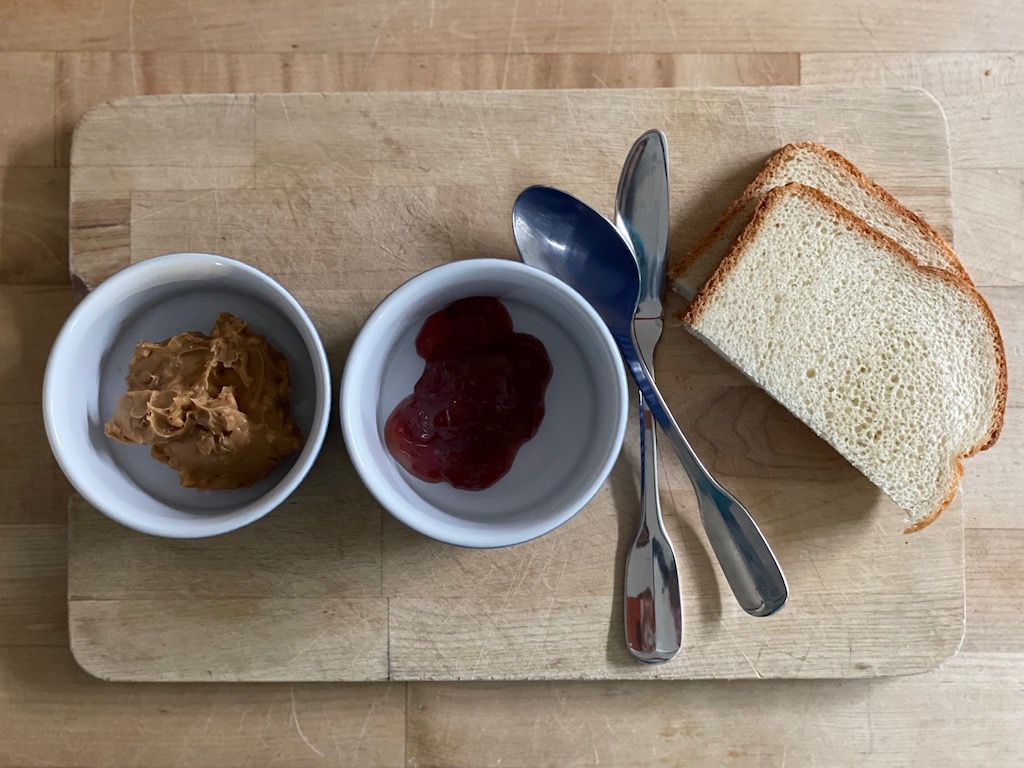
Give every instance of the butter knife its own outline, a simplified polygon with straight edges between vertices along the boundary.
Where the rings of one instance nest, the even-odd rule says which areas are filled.
[[[675,657],[680,650],[682,635],[682,613],[679,577],[675,553],[664,527],[658,491],[656,430],[654,420],[643,396],[638,395],[641,433],[641,513],[636,534],[626,556],[625,583],[625,624],[627,647],[636,660],[648,663],[663,663]],[[641,294],[635,317],[636,336],[641,354],[653,373],[654,348],[662,335],[663,297],[666,277],[669,211],[667,140],[661,131],[651,130],[642,135],[631,148],[620,176],[615,205],[615,226],[633,245],[640,272]]]

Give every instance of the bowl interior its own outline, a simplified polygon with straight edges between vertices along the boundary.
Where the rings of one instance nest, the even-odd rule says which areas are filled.
[[[319,381],[310,342],[272,287],[248,274],[228,270],[218,276],[176,280],[170,284],[145,286],[89,310],[76,320],[59,355],[52,359],[48,390],[51,436],[59,445],[59,458],[66,473],[92,503],[116,519],[140,530],[175,535],[165,528],[218,520],[226,531],[233,527],[232,519],[260,517],[254,506],[317,448],[318,423],[327,417],[318,403],[329,390],[329,381]],[[104,423],[112,416],[117,400],[125,391],[125,378],[135,346],[141,340],[161,341],[183,331],[211,332],[218,312],[230,312],[247,322],[287,358],[290,370],[292,415],[307,441],[302,450],[289,456],[267,477],[248,488],[228,491],[202,491],[181,488],[176,471],[150,457],[148,446],[126,445],[105,436]]]
[[[434,281],[433,288],[387,310],[364,329],[374,340],[376,353],[359,375],[364,414],[349,435],[361,443],[361,472],[386,508],[413,528],[445,541],[474,546],[491,546],[522,541],[544,533],[572,516],[592,495],[603,480],[620,447],[626,406],[622,364],[598,320],[580,300],[568,299],[565,287],[527,267],[511,262],[498,262],[516,267],[511,276],[504,266],[491,276],[487,267],[480,267],[479,274],[452,281]],[[516,331],[534,335],[545,345],[554,370],[545,397],[545,415],[537,434],[521,448],[509,473],[491,487],[480,491],[458,490],[445,483],[428,483],[411,476],[390,456],[384,441],[384,424],[395,406],[411,392],[425,365],[413,343],[426,317],[459,298],[475,295],[497,296],[509,310]]]
[[[265,478],[248,488],[228,491],[204,492],[181,487],[177,472],[150,457],[148,447],[128,445],[107,438],[102,429],[114,412],[117,400],[125,391],[125,378],[136,344],[141,340],[161,341],[184,331],[210,332],[219,312],[229,312],[244,320],[287,358],[291,380],[290,400],[293,417],[305,438],[309,436],[316,408],[316,390],[312,363],[299,332],[276,309],[257,298],[226,289],[200,289],[182,293],[167,287],[150,289],[141,295],[145,303],[134,311],[117,331],[108,352],[101,357],[98,375],[99,418],[89,423],[90,435],[95,450],[107,453],[128,479],[151,497],[183,513],[223,512],[252,503],[276,485],[296,463],[298,451],[286,458]]]

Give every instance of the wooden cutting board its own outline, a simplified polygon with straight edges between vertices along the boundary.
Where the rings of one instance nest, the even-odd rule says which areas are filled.
[[[168,541],[137,534],[110,521],[78,499],[69,506],[70,645],[81,666],[99,677],[122,680],[288,680],[857,677],[921,672],[935,667],[958,650],[964,627],[963,517],[960,500],[929,530],[906,538],[899,509],[822,441],[670,320],[655,363],[664,395],[707,464],[752,511],[782,562],[791,586],[791,603],[776,617],[755,620],[738,609],[710,553],[687,479],[669,451],[661,453],[664,516],[681,558],[686,643],[677,661],[654,668],[633,663],[623,646],[621,576],[638,509],[638,436],[634,418],[621,457],[600,494],[570,523],[540,540],[498,551],[465,551],[422,538],[385,514],[356,478],[335,423],[310,478],[284,506],[245,530],[206,541]],[[441,262],[484,256],[516,257],[509,214],[516,193],[534,182],[558,185],[609,211],[624,154],[642,130],[660,126],[668,136],[672,171],[672,254],[678,256],[703,233],[772,153],[786,142],[816,139],[842,152],[949,237],[951,216],[947,131],[940,107],[923,91],[911,89],[772,89],[414,93],[148,97],[113,102],[88,113],[75,132],[71,166],[71,272],[78,289],[87,290],[128,264],[171,251],[209,251],[248,261],[280,280],[309,311],[325,339],[336,378],[361,322],[390,289]],[[669,297],[669,315],[682,307],[681,299]]]

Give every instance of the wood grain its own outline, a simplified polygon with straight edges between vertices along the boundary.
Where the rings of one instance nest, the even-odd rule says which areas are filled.
[[[340,495],[332,488],[322,495],[305,492],[289,500],[277,513],[232,534],[191,542],[187,541],[157,542],[143,534],[123,535],[118,526],[76,497],[69,510],[80,557],[67,585],[71,600],[113,601],[126,600],[170,601],[196,599],[240,599],[381,598],[380,512],[367,503],[350,512],[338,524]],[[340,449],[337,441],[327,449],[335,453]]]
[[[156,685],[100,683],[79,670],[66,649],[0,646],[0,766],[161,766],[381,765],[458,766],[821,765],[1018,765],[1024,752],[1019,722],[1024,704],[1023,666],[1012,637],[1018,601],[1013,530],[1002,547],[972,540],[975,525],[996,544],[1019,524],[1021,433],[1012,414],[999,446],[967,463],[968,651],[933,674],[895,680],[859,682],[431,684],[404,685]],[[561,31],[550,43],[551,54],[504,54],[525,41],[519,21],[537,9],[520,5],[515,25],[499,22],[483,37],[478,13],[491,13],[491,4],[450,0],[422,5],[429,24],[412,29],[403,5],[388,0],[380,6],[387,23],[356,26],[359,41],[343,71],[355,90],[478,88],[527,71],[539,87],[575,87],[595,74],[611,85],[760,85],[715,81],[728,72],[729,50],[803,52],[844,51],[864,53],[857,66],[871,68],[890,51],[913,51],[899,69],[933,68],[929,87],[945,101],[970,105],[949,121],[985,119],[977,128],[1017,157],[1004,138],[1018,134],[1019,83],[994,74],[965,77],[956,63],[971,46],[986,59],[1019,58],[1024,25],[1018,6],[1002,2],[825,2],[640,3],[614,8],[569,3],[561,5]],[[134,29],[188,47],[184,54],[144,53],[135,77],[174,87],[162,64],[148,63],[166,54],[190,59],[186,83],[220,67],[217,56],[232,57],[230,77],[240,85],[265,77],[259,57],[277,60],[312,44],[335,47],[342,36],[324,26],[338,12],[281,2],[251,18],[251,2],[194,3],[195,21],[183,1],[147,4],[131,12],[128,0],[0,2],[0,50],[49,52],[59,57],[88,51],[115,64],[58,78],[58,126],[68,131],[71,117],[60,101],[77,91],[80,111],[128,91],[105,94],[102,82],[130,83]],[[1015,169],[968,132],[966,154],[991,157],[988,168],[953,167],[957,250],[979,285],[1020,285],[1017,232],[1024,217]],[[34,545],[0,522],[0,540],[13,542],[0,559],[0,635],[47,644],[58,636],[47,627],[67,610],[57,575],[36,577],[35,560],[56,565],[58,535]],[[65,284],[66,264],[37,267],[38,241],[58,246],[55,217],[67,204],[29,192],[22,206],[14,195],[17,238],[0,239],[0,283],[34,281]],[[6,293],[0,296],[0,347],[6,360],[17,359],[24,383],[39,380],[42,359],[30,334],[10,330]],[[35,497],[52,476],[47,468],[39,481],[5,486],[0,506],[33,511],[44,521],[66,508]],[[44,328],[59,325],[71,304],[46,288],[33,288],[21,306]],[[274,91],[335,89],[329,54],[315,54],[289,69],[309,68],[314,85],[274,87]],[[663,83],[665,60],[689,61],[691,80]],[[302,303],[317,302],[322,317],[331,317],[331,297],[310,291]],[[0,414],[8,418],[12,376],[5,368]],[[706,204],[725,208],[730,191],[704,190]],[[24,478],[18,454],[2,453],[3,469]],[[23,146],[43,146],[47,136],[31,130],[15,137]],[[1009,301],[998,317],[1005,327],[1019,312],[1021,300]],[[189,189],[182,174],[164,169],[168,189]],[[712,380],[726,370],[712,363],[694,376]],[[834,82],[852,83],[858,71],[847,66]],[[38,390],[18,382],[13,390],[38,400]],[[703,61],[683,52],[695,46],[711,54]],[[244,46],[247,53],[220,54],[226,44]],[[559,27],[559,5],[543,8]],[[436,45],[436,56],[409,52]],[[468,45],[489,51],[466,55]]]
[[[1020,313],[1021,302],[1024,294],[1019,288],[999,287],[992,287],[981,290],[997,319],[1006,350],[1008,376],[1012,382],[1024,380],[1024,320]],[[1017,389],[1014,384],[1010,384],[1007,397],[1007,406],[1016,407],[1024,405],[1024,393]]]
[[[0,50],[53,52],[57,51],[125,49],[131,44],[129,21],[130,0],[77,0],[73,4],[58,0],[43,0],[35,3],[7,2],[0,4]]]
[[[404,684],[358,684],[326,686],[311,684],[259,684],[153,685],[101,683],[78,668],[66,648],[0,648],[0,757],[0,764],[12,766],[60,765],[95,766],[189,765],[199,768],[250,768],[256,766],[346,765],[391,768],[404,765],[405,691]]]
[[[238,95],[211,99],[193,113],[194,120],[184,120],[168,123],[163,119],[167,104],[183,101],[180,97],[160,98],[139,101],[136,119],[148,125],[145,132],[138,131],[136,126],[122,121],[124,114],[116,104],[95,110],[80,121],[79,129],[83,134],[98,133],[107,137],[108,147],[118,146],[116,157],[105,156],[97,163],[97,146],[85,140],[74,144],[71,161],[75,166],[144,166],[161,165],[173,168],[197,166],[202,168],[250,166],[254,161],[255,131],[251,96]]]
[[[68,617],[75,637],[71,648],[80,667],[102,679],[156,682],[258,681],[383,680],[388,677],[388,608],[384,600],[375,599],[297,598],[255,598],[247,599],[211,598],[187,601],[134,599],[126,601],[72,600]],[[196,638],[201,638],[202,653],[196,654]]]
[[[921,670],[919,652],[932,659],[953,650],[933,632],[949,638],[962,634],[962,614],[956,599],[961,575],[935,568],[936,560],[926,555],[928,575],[898,577],[905,590],[899,599],[891,596],[892,583],[877,564],[919,557],[911,550],[923,542],[896,537],[879,540],[877,528],[891,522],[877,493],[864,482],[823,482],[813,492],[807,483],[776,483],[772,493],[764,493],[764,480],[729,479],[727,485],[756,511],[791,580],[792,598],[786,612],[753,628],[731,599],[698,526],[693,501],[676,506],[682,494],[670,462],[663,462],[669,492],[664,507],[669,531],[687,567],[682,575],[686,637],[680,658],[665,667],[639,667],[628,656],[621,641],[621,595],[615,574],[622,572],[622,554],[599,552],[612,543],[594,543],[612,523],[596,524],[597,509],[587,508],[588,520],[550,537],[551,541],[490,563],[493,572],[506,574],[505,589],[497,588],[498,576],[468,584],[486,562],[472,553],[446,555],[438,544],[421,544],[420,555],[431,569],[410,597],[399,593],[390,599],[392,675],[395,679],[476,679],[487,676],[517,679],[707,677],[855,677]],[[577,556],[607,565],[596,583],[580,578],[572,564]],[[623,554],[632,532],[628,514],[619,513],[615,550]],[[773,526],[772,494],[788,503],[786,527]],[[959,524],[953,516],[934,532],[951,543],[959,539]],[[890,628],[905,642],[900,653],[882,636]],[[385,563],[390,569],[389,540],[385,542]],[[872,547],[872,564],[865,562],[864,551]],[[425,566],[413,563],[409,569],[423,574]],[[611,591],[598,585],[611,580]],[[499,659],[491,650],[502,648]]]
[[[982,0],[970,6],[950,0],[937,0],[922,14],[917,2],[866,0],[839,4],[794,0],[765,4],[750,0],[734,5],[707,2],[696,4],[676,0],[644,6],[643,12],[631,13],[611,0],[565,2],[554,8],[542,0],[489,4],[484,9],[472,0],[449,0],[440,3],[393,5],[364,0],[326,6],[315,0],[298,0],[290,4],[285,17],[271,0],[192,5],[185,0],[134,0],[131,13],[134,48],[138,50],[221,51],[347,51],[371,56],[386,53],[521,53],[525,52],[600,53],[681,51],[694,52],[1012,50],[1020,43],[1013,33],[1023,23],[1020,8],[995,0]]]
[[[1020,215],[1024,208],[1024,170],[1012,168],[955,168],[954,173],[953,198],[955,235],[958,254],[977,285],[1024,285],[1024,264],[1018,254],[1019,245],[1024,239],[1024,218]],[[1003,124],[1010,125],[1013,119],[1007,118]]]
[[[457,90],[557,88],[792,85],[799,84],[799,60],[794,54],[728,53],[589,54],[543,53],[420,54],[394,53],[368,56],[356,53],[186,53],[158,52],[78,52],[57,55],[57,120],[59,136],[58,162],[68,163],[72,127],[89,108],[120,97],[180,93],[278,93],[404,90]]]
[[[52,53],[0,52],[0,95],[3,99],[4,108],[0,113],[0,165],[43,166],[48,167],[54,164],[53,145],[53,108],[55,81],[55,57]]]
[[[274,54],[145,54],[123,52],[81,53],[62,54],[57,60],[57,78],[59,150],[58,158],[64,165],[69,161],[72,131],[77,121],[89,108],[109,100],[134,95],[214,92],[281,91],[291,66],[282,56]]]
[[[998,448],[978,455],[966,463],[963,485],[967,490],[968,496],[965,504],[967,525],[972,528],[983,529],[1015,529],[1024,528],[1024,521],[1017,508],[1019,496],[1015,488],[1019,478],[1024,477],[1024,409],[1017,406],[1008,408],[1003,432],[997,444]],[[1016,307],[1020,307],[1024,301],[1024,295],[1018,295]]]
[[[1012,761],[1024,747],[1019,725],[1019,701],[1024,688],[1024,671],[1017,660],[1004,654],[962,653],[930,675],[871,681],[739,681],[731,683],[650,681],[641,683],[524,683],[514,686],[495,684],[420,683],[410,686],[408,749],[418,766],[472,767],[486,765],[519,768],[618,765],[676,766],[680,765],[829,766],[926,766],[937,760],[950,765],[975,765],[992,759]]]
[[[951,158],[958,168],[1024,168],[1024,150],[1008,127],[1019,123],[1024,113],[1024,59],[1019,53],[1003,53],[952,54],[934,53],[910,56],[896,53],[810,54],[801,57],[801,83],[806,84],[912,85],[925,88],[941,102],[949,124]]]
[[[1024,531],[988,530],[971,530],[966,537],[967,573],[967,585],[972,595],[968,618],[969,631],[964,646],[965,651],[984,651],[1019,654],[1024,650],[1024,619],[1019,614],[1005,610],[1006,605],[1018,604],[1024,593],[1024,586],[1017,577],[1020,554],[1024,539]]]
[[[67,582],[75,657],[84,668],[99,676],[127,680],[380,680],[388,678],[388,604],[381,596],[381,512],[358,481],[350,465],[339,468],[327,458],[343,450],[337,433],[326,441],[323,454],[300,491],[272,515],[238,532],[205,540],[161,542],[143,534],[129,535],[76,496],[68,509],[75,550],[83,567],[72,568]],[[194,642],[200,638],[209,653],[196,654]],[[159,678],[152,675],[155,666],[163,670]]]
[[[65,168],[0,167],[0,280],[4,285],[50,283],[66,286],[68,278],[67,252],[68,246],[68,172]]]
[[[38,408],[41,398],[43,377],[50,348],[73,305],[71,293],[66,286],[0,285],[0,328],[4,329],[0,337],[0,405]],[[0,455],[0,461],[11,456],[7,453]]]
[[[65,509],[72,489],[55,461],[45,434],[41,405],[37,402],[23,403],[3,403],[4,429],[0,431],[0,498],[5,499],[0,509],[0,524],[63,524],[67,515],[57,510]],[[35,398],[42,398],[40,389]]]
[[[0,647],[45,646],[68,647],[66,597],[67,565],[67,537],[65,524],[41,525],[17,525],[4,523],[0,542]],[[5,489],[4,498],[12,498]]]
[[[658,363],[666,398],[693,431],[695,444],[716,473],[750,506],[786,567],[794,595],[785,615],[755,623],[736,607],[710,555],[687,478],[671,456],[662,461],[663,505],[671,533],[684,552],[688,648],[676,663],[653,669],[636,665],[622,649],[619,577],[635,514],[638,439],[635,420],[611,479],[583,513],[548,537],[497,553],[459,550],[426,540],[388,519],[358,482],[337,441],[324,447],[315,473],[287,507],[246,531],[207,542],[175,542],[163,547],[74,506],[70,532],[71,636],[77,658],[102,678],[167,680],[272,678],[395,679],[872,676],[929,670],[955,652],[963,632],[962,514],[959,502],[926,536],[904,538],[900,511],[829,448],[675,323],[669,324]],[[693,234],[707,207],[700,191],[730,189],[779,145],[807,134],[845,147],[943,227],[949,223],[949,176],[944,124],[935,102],[920,90],[710,90],[382,93],[152,97],[117,101],[88,113],[77,128],[72,154],[72,266],[83,285],[96,285],[119,258],[134,263],[172,250],[206,250],[240,257],[275,276],[305,304],[339,367],[363,317],[396,285],[437,263],[483,255],[516,257],[506,218],[514,197],[527,183],[570,183],[586,200],[612,200],[620,159],[644,125],[660,124],[669,136],[673,165],[688,171],[673,180],[674,228]],[[321,627],[336,643],[307,643],[320,605],[326,598],[360,602],[387,619]],[[356,645],[381,641],[359,670],[337,645],[354,630]],[[236,641],[229,628],[241,616],[267,630]],[[105,250],[94,238],[110,221],[118,234]],[[195,187],[196,177],[214,183],[212,190]]]
[[[124,136],[125,115],[118,103],[90,114],[82,131],[98,138],[76,142],[75,175],[97,168],[149,167],[157,155],[161,166],[173,169],[189,166],[194,151],[204,160],[200,167],[247,169],[258,163],[253,199],[281,187],[329,197],[322,205],[334,205],[331,197],[362,186],[436,186],[442,177],[450,185],[470,186],[494,175],[495,165],[513,169],[495,182],[506,185],[492,193],[497,200],[528,183],[565,183],[566,158],[574,157],[573,192],[596,199],[611,199],[615,176],[595,169],[617,167],[632,135],[654,120],[665,120],[663,110],[671,95],[654,92],[627,100],[547,93],[520,96],[518,113],[502,112],[503,96],[483,94],[467,99],[458,131],[447,131],[439,143],[437,133],[448,118],[432,99],[416,94],[394,94],[388,108],[402,114],[397,123],[363,117],[359,111],[375,103],[374,95],[354,94],[329,98],[326,103],[292,97],[287,101],[274,97],[238,96],[189,100],[186,133],[202,122],[206,130],[193,148],[167,134],[147,150],[137,146],[142,137]],[[949,212],[948,180],[930,186],[882,147],[881,137],[891,129],[911,137],[917,129],[897,110],[882,121],[861,120],[831,132],[809,127],[797,106],[800,90],[779,89],[763,92],[772,121],[757,124],[722,92],[705,91],[701,103],[673,105],[672,121],[689,121],[706,136],[700,148],[691,143],[678,162],[710,172],[706,190],[679,180],[673,191],[678,202],[673,252],[682,252],[739,191],[770,150],[792,139],[816,138],[841,147],[853,144],[861,149],[856,161],[884,184],[907,198],[930,220],[948,228]],[[88,190],[71,202],[72,272],[92,286],[132,258],[124,246],[127,197],[104,185],[99,201]],[[615,119],[620,140],[594,142],[564,131],[561,117],[568,109],[569,119],[600,125]],[[512,247],[500,206],[485,209],[488,239],[501,232],[503,249]],[[511,142],[492,141],[483,128],[496,120],[522,133]],[[88,263],[100,265],[93,276],[76,265],[80,231]],[[158,110],[179,100],[168,97],[141,102],[140,110]],[[939,107],[926,98],[915,97],[920,110],[937,118]],[[922,164],[944,166],[943,151],[936,146]],[[251,104],[258,127],[253,148],[246,114]],[[740,121],[750,132],[735,139],[729,132]],[[443,169],[435,165],[447,153],[459,159]],[[171,213],[189,199],[168,199],[166,208]],[[293,125],[317,117],[297,136]],[[191,197],[195,208],[207,207],[197,195]],[[103,247],[108,238],[120,247]],[[298,221],[277,226],[302,226]],[[879,103],[878,114],[889,108]]]

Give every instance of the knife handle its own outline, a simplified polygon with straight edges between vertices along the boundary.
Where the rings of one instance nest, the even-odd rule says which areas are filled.
[[[657,465],[657,442],[654,419],[643,395],[639,393],[639,401],[641,464],[641,513],[636,534],[626,557],[625,582],[625,623],[627,647],[635,659],[648,663],[663,663],[675,657],[680,650],[682,635],[681,595],[677,562],[673,548],[664,528],[659,499]]]
[[[617,329],[613,333],[628,369],[647,402],[655,419],[664,431],[689,477],[697,497],[701,518],[710,543],[729,585],[742,608],[749,614],[761,617],[770,616],[782,608],[788,600],[788,586],[781,568],[767,541],[746,508],[714,479],[701,462],[680,429],[655,384],[647,363],[642,359],[634,322],[627,329]]]

